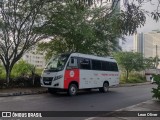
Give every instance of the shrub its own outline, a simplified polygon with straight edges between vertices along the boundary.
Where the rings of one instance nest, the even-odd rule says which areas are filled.
[[[128,82],[131,83],[139,83],[146,82],[145,76],[138,73],[134,73],[130,74]]]
[[[20,76],[24,76],[30,74],[31,74],[32,70],[34,67],[34,66],[22,60],[19,61],[19,62],[15,64],[12,70],[11,78],[12,77]]]
[[[9,83],[7,83],[7,81],[5,79],[6,75],[5,77],[5,72],[4,67],[0,66],[0,88],[9,88],[26,87],[39,87],[41,86],[40,81],[40,77],[42,70],[43,69],[35,69],[35,67],[33,65],[29,64],[22,60],[19,61],[19,62],[15,64],[12,70],[11,79]]]
[[[157,88],[152,88],[153,97],[152,95],[152,97],[157,99],[160,100],[160,75],[153,75],[155,83],[157,84]]]
[[[40,87],[41,86],[40,81],[40,76],[36,74],[35,73],[35,77],[34,80],[35,78],[34,83],[33,85],[32,76],[21,76],[14,78],[12,78],[9,84],[7,83],[5,79],[1,80],[0,81],[0,88],[18,88],[33,87]]]
[[[39,75],[41,75],[43,70],[43,69],[36,68],[35,73]]]
[[[125,75],[122,74],[120,78],[120,83],[139,83],[146,82],[146,79],[144,75],[137,73],[130,73],[127,81],[127,77],[126,79]]]

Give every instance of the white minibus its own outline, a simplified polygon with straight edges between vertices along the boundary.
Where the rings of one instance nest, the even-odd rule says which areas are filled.
[[[110,86],[114,86],[119,84],[119,73],[117,64],[116,60],[111,57],[101,57],[93,55],[84,54],[80,53],[71,53],[69,54],[62,54],[55,57],[51,58],[49,62],[46,66],[41,76],[41,85],[42,87],[46,87],[50,93],[54,93],[60,90],[64,90],[67,91],[70,96],[76,95],[77,91],[81,89],[88,89],[97,88],[102,92],[106,92],[108,91]]]

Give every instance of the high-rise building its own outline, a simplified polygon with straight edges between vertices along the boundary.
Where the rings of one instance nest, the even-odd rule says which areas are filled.
[[[148,33],[135,33],[134,37],[133,46],[135,52],[137,52],[142,53],[144,57],[148,58],[149,57],[155,57],[156,55],[156,46],[157,48],[157,54],[160,58],[160,43],[159,45],[160,41],[160,31],[156,30],[153,31]]]
[[[143,53],[143,49],[144,43],[143,45],[144,41],[143,43],[144,39],[143,36],[144,38],[144,34],[142,33],[137,33],[139,34],[135,33],[134,36],[133,46],[133,50],[136,52]]]

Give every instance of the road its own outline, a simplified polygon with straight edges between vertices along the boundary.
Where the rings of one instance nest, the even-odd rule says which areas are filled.
[[[148,100],[152,98],[152,94],[151,91],[154,86],[155,88],[155,85],[150,84],[148,85],[126,87],[110,88],[110,91],[107,93],[101,93],[96,90],[95,90],[91,92],[79,92],[77,96],[71,97],[67,96],[65,93],[55,94],[57,95],[52,95],[48,93],[47,94],[31,95],[22,96],[8,97],[1,97],[0,100],[0,111],[112,111],[126,107],[142,102]]]

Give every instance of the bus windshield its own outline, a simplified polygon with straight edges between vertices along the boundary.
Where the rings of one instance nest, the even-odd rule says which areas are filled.
[[[52,58],[51,59],[45,69],[45,70],[54,71],[52,72],[59,71],[63,70],[69,56],[70,55],[60,55]]]

